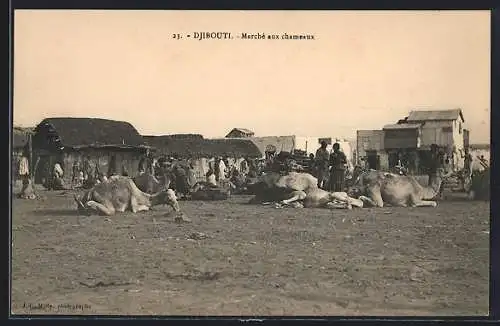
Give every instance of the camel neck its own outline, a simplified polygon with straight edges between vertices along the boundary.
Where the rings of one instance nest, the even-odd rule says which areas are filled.
[[[439,193],[442,181],[439,177],[435,176],[433,176],[430,181],[430,185],[426,187],[422,187],[424,188],[424,199],[430,200],[435,198]]]

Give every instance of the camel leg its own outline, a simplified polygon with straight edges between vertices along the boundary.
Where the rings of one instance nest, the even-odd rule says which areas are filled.
[[[384,205],[380,190],[380,187],[376,186],[372,188],[370,188],[367,190],[368,196],[366,197],[370,198],[375,207],[383,207]]]
[[[141,206],[138,202],[136,197],[133,195],[131,195],[130,202],[130,208],[133,213],[138,213],[136,212],[140,211],[140,206]]]
[[[335,191],[330,193],[330,201],[335,201],[335,200],[339,201],[344,202],[347,204],[346,208],[348,209],[352,209],[352,206],[359,207],[363,207],[363,202],[359,201],[356,199],[349,197],[346,192],[342,191]]]
[[[360,208],[363,208],[364,204],[362,200],[351,197],[345,192],[331,192],[330,195],[330,200],[335,200],[344,201],[348,203],[348,207],[352,206]]]
[[[350,205],[358,208],[363,208],[364,206],[364,202],[362,200],[354,198],[349,197],[349,201]]]
[[[136,209],[136,212],[147,211],[151,210],[149,209],[151,208],[145,205],[138,205]]]
[[[115,208],[111,205],[107,206],[103,204],[99,203],[95,201],[88,201],[86,204],[86,206],[95,210],[98,212],[102,213],[104,215],[110,216],[115,214]]]
[[[437,206],[437,202],[433,201],[426,201],[422,200],[414,203],[414,207],[435,207]]]
[[[86,209],[85,206],[79,198],[75,195],[74,194],[74,199],[77,204],[77,209],[80,210],[84,210]]]
[[[288,199],[282,200],[281,203],[289,205],[287,204],[300,200],[304,200],[306,197],[306,193],[302,191],[295,191],[291,193],[292,197]]]
[[[363,202],[364,206],[367,207],[373,207],[377,206],[377,203],[370,198],[366,196],[360,196],[358,199]]]

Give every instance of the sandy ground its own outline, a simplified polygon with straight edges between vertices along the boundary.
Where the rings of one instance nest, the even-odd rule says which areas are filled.
[[[12,313],[47,314],[233,315],[488,315],[489,288],[489,203],[444,201],[436,208],[396,208],[345,210],[275,208],[245,204],[250,197],[237,197],[221,202],[181,202],[182,208],[193,221],[187,224],[177,224],[167,215],[169,208],[160,206],[149,212],[137,214],[126,213],[107,219],[99,216],[77,217],[71,193],[43,191],[44,200],[27,200],[13,199],[12,254]]]

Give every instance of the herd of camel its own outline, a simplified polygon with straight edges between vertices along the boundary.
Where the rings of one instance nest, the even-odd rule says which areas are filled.
[[[435,199],[439,193],[442,181],[452,174],[440,169],[436,176],[432,178],[429,186],[422,186],[413,176],[409,176],[373,170],[360,171],[352,177],[354,181],[347,192],[330,192],[317,187],[318,181],[312,174],[299,172],[290,172],[283,174],[272,172],[264,174],[246,186],[255,196],[251,199],[251,203],[265,203],[273,202],[283,205],[311,208],[330,207],[351,209],[353,208],[393,206],[404,207],[437,207]],[[95,213],[102,215],[110,216],[120,212],[131,211],[135,213],[148,210],[154,205],[170,205],[181,217],[182,214],[177,195],[167,184],[158,182],[152,175],[144,175],[134,178],[119,176],[110,177],[107,181],[100,183],[85,191],[82,196],[74,196],[79,211],[88,215]],[[198,192],[211,190],[202,184],[198,186]]]

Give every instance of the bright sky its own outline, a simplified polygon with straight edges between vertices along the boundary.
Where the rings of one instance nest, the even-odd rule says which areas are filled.
[[[34,126],[44,118],[54,116],[97,117],[129,121],[143,134],[200,133],[207,137],[223,136],[234,127],[250,128],[259,136],[275,135],[332,136],[354,137],[357,129],[380,129],[385,124],[394,123],[413,109],[463,109],[467,126],[471,131],[471,142],[490,142],[490,11],[365,12],[287,11],[121,11],[17,10],[15,14],[14,77],[14,125]],[[236,37],[243,32],[273,34],[292,33],[315,34],[316,40],[243,40]],[[190,33],[199,31],[232,32],[233,40],[215,40],[171,39],[173,33]]]

